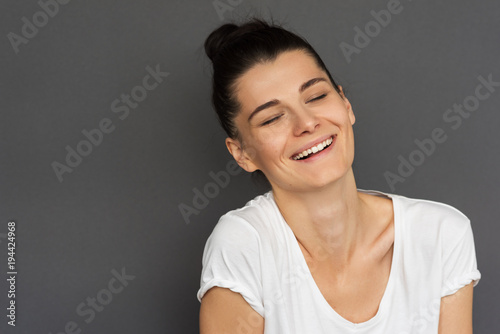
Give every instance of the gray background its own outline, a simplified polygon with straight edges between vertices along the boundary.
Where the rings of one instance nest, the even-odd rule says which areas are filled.
[[[6,272],[7,251],[6,234],[8,220],[17,221],[17,319],[15,329],[6,324],[7,286],[5,279],[0,280],[0,333],[60,333],[71,320],[85,333],[197,333],[199,304],[196,298],[204,243],[220,216],[262,192],[244,172],[232,177],[186,224],[178,205],[193,206],[194,191],[214,182],[208,173],[224,171],[231,158],[223,142],[224,138],[210,105],[210,64],[201,48],[208,33],[223,22],[255,15],[270,16],[309,39],[334,75],[346,89],[356,114],[356,155],[354,167],[359,187],[445,202],[458,208],[472,220],[478,263],[483,276],[474,296],[474,325],[476,333],[495,333],[499,327],[499,217],[498,187],[499,143],[498,139],[500,88],[496,88],[455,130],[443,118],[445,111],[474,94],[480,75],[500,82],[499,1],[401,0],[402,10],[348,61],[338,46],[343,42],[354,45],[355,29],[375,20],[370,12],[386,9],[389,1],[277,1],[221,0],[227,10],[218,14],[213,1],[74,1],[59,5],[59,11],[15,52],[7,34],[22,34],[23,16],[30,20],[42,9],[36,1],[3,0],[0,6],[1,55],[0,80],[0,271]],[[95,129],[103,118],[109,118],[115,128],[60,182],[51,165],[54,161],[65,163],[67,144],[74,149],[84,137],[81,131]],[[434,128],[442,128],[448,138],[393,190],[383,176],[386,171],[397,173],[399,155],[407,159],[417,147],[413,140],[428,138]],[[123,121],[111,108],[111,102],[141,85],[149,67],[170,73]],[[77,314],[77,306],[94,296],[105,298],[113,270],[122,271],[136,277],[90,320]]]

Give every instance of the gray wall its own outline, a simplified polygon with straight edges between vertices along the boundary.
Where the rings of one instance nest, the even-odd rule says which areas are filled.
[[[222,213],[242,205],[261,191],[248,176],[233,169],[210,103],[210,65],[201,48],[207,34],[224,21],[256,14],[272,17],[308,38],[348,93],[357,117],[355,173],[359,188],[374,189],[449,203],[462,211],[472,220],[478,261],[483,277],[474,294],[474,325],[476,333],[492,333],[499,329],[499,253],[498,141],[500,86],[476,89],[483,79],[500,82],[499,3],[495,1],[402,0],[382,27],[372,14],[394,5],[395,1],[252,1],[248,0],[162,1],[64,1],[46,8],[52,15],[40,14],[42,8],[37,1],[3,0],[0,9],[0,103],[0,264],[2,278],[7,272],[7,222],[16,221],[16,327],[7,325],[8,282],[0,280],[1,333],[53,333],[66,332],[97,333],[197,333],[199,304],[196,299],[204,242]],[[210,172],[231,171],[230,184],[214,187]],[[421,154],[415,140],[430,139],[434,130],[434,150]],[[193,204],[195,192],[207,190],[213,197]],[[397,172],[402,158],[419,166]],[[194,208],[186,220],[179,208]],[[368,40],[356,35],[368,28]],[[81,151],[81,160],[67,150]],[[462,115],[452,109],[464,105]]]

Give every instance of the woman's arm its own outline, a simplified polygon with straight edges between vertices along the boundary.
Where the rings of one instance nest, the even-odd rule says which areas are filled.
[[[462,288],[452,295],[446,296],[441,299],[440,316],[438,334],[473,334],[472,319],[473,289],[473,282]]]
[[[200,334],[254,334],[264,334],[264,320],[245,300],[241,295],[225,288],[215,287],[209,290],[203,297],[201,301],[200,316]]]

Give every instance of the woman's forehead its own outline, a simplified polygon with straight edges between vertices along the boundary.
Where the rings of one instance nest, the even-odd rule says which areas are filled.
[[[312,57],[303,51],[299,50],[285,52],[281,54],[274,60],[257,64],[250,69],[237,80],[236,89],[236,93],[240,96],[251,97],[255,94],[261,95],[265,95],[291,90],[298,92],[302,84],[313,78],[318,77],[327,78],[327,74],[320,68]]]

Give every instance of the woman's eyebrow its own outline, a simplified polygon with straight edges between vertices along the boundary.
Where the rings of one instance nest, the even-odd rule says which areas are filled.
[[[318,78],[314,78],[310,80],[309,80],[303,84],[301,86],[299,89],[299,93],[301,93],[305,91],[306,89],[315,84],[319,82],[324,82],[328,81],[326,79],[321,77],[316,77]]]
[[[252,119],[254,115],[263,110],[277,105],[281,102],[280,101],[276,99],[267,102],[257,107],[250,115],[248,119],[248,123]],[[317,77],[319,78],[314,78],[309,80],[301,85],[299,89],[299,93],[301,93],[311,86],[319,82],[326,82],[326,78]]]
[[[254,115],[263,110],[277,105],[281,102],[280,101],[276,99],[271,100],[257,107],[250,115],[248,119],[248,122],[251,122],[250,121]]]

